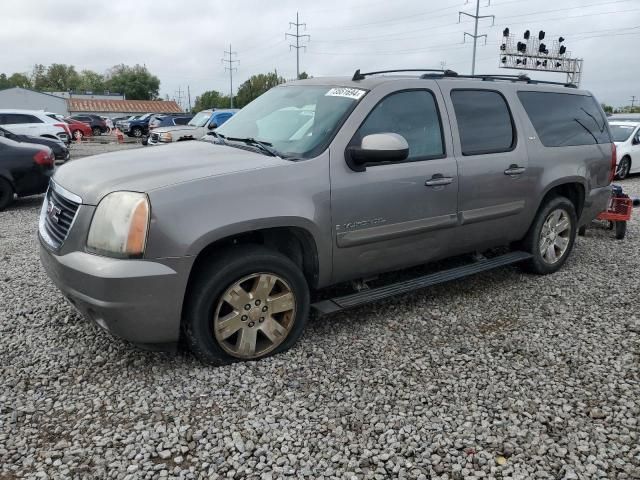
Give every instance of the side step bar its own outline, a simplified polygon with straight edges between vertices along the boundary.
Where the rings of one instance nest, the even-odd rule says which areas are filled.
[[[465,277],[479,273],[524,261],[533,257],[530,253],[519,251],[514,251],[509,253],[497,256],[489,259],[485,259],[466,265],[445,270],[384,286],[317,302],[310,306],[319,314],[328,314],[387,298]]]

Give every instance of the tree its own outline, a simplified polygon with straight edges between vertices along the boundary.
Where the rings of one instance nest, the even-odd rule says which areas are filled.
[[[160,80],[149,72],[145,66],[136,65],[132,67],[123,64],[115,66],[109,70],[106,76],[105,87],[110,91],[123,93],[127,99],[136,100],[150,100],[157,98],[160,84]]]
[[[45,90],[49,88],[48,82],[46,66],[42,64],[35,64],[32,71],[30,85],[36,90],[40,91]]]
[[[80,78],[73,65],[59,64],[53,64],[48,67],[46,76],[47,80],[47,88],[53,91],[59,92],[63,91],[76,90],[80,84]]]
[[[32,84],[28,76],[24,74],[20,73],[14,73],[8,78],[9,86],[11,87],[32,88]]]
[[[280,84],[285,83],[285,79],[277,75],[277,73],[268,73],[266,74],[260,74],[251,76],[248,80],[241,84],[237,91],[236,100],[236,105],[241,108],[270,89]]]
[[[193,112],[198,112],[202,110],[216,108],[226,108],[230,105],[230,100],[228,96],[224,95],[217,91],[211,90],[212,91],[207,91],[202,94],[195,99],[195,103],[192,109]]]
[[[298,79],[307,79],[312,78],[307,72],[303,71],[304,72],[301,72]]]
[[[104,76],[95,72],[91,70],[82,70],[79,75],[79,82],[78,89],[82,91],[101,92],[105,91],[105,85]]]
[[[3,89],[5,89],[11,87],[11,85],[5,73],[1,73],[0,76],[0,90]]]
[[[614,109],[612,106],[602,103],[601,106],[605,113],[610,114],[614,113]]]

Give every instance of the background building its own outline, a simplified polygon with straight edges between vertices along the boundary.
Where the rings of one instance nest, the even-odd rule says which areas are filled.
[[[66,100],[68,106],[68,110],[71,115],[75,114],[88,113],[96,114],[112,118],[123,116],[147,113],[182,113],[183,111],[175,101],[155,101],[133,100],[95,100],[71,98]]]
[[[0,108],[19,109],[40,110],[67,115],[69,114],[66,100],[62,98],[53,95],[19,87],[8,88],[0,91]]]

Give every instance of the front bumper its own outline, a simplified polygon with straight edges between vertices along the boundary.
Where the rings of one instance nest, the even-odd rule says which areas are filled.
[[[611,197],[612,190],[610,185],[604,187],[595,188],[590,191],[585,199],[583,211],[579,223],[581,226],[586,225],[596,218],[598,214],[606,210]]]
[[[175,344],[179,339],[182,304],[190,267],[190,259],[142,260],[126,260],[109,258],[78,251],[57,255],[40,239],[40,259],[48,275],[69,301],[83,315],[117,337],[139,344]]]

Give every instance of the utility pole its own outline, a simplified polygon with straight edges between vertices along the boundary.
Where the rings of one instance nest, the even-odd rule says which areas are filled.
[[[470,17],[474,19],[474,33],[473,35],[465,31],[463,38],[465,42],[467,36],[473,38],[473,50],[472,63],[471,74],[474,75],[475,71],[476,58],[477,42],[478,38],[484,37],[485,41],[485,46],[487,41],[487,34],[478,35],[478,20],[485,18],[492,18],[492,27],[495,23],[495,15],[479,15],[480,5],[480,0],[476,0],[476,6],[475,15],[472,15],[466,12],[459,11],[459,24],[462,16],[463,15]],[[490,4],[490,0],[488,0],[487,6],[491,5]]]
[[[636,96],[634,95],[632,96],[631,97],[631,109],[635,108],[634,107],[635,102],[636,98]]]
[[[182,107],[182,91],[180,85],[176,93],[177,97],[177,102],[181,109]]]
[[[191,112],[191,102],[190,91],[190,87],[188,84],[187,88],[188,102],[189,112]]]
[[[230,78],[230,108],[233,108],[233,71],[238,69],[234,65],[235,63],[239,63],[239,60],[235,60],[234,57],[238,54],[232,51],[230,43],[229,50],[224,52],[225,56],[222,61],[225,66],[225,71],[229,70]]]
[[[302,25],[306,31],[306,23],[300,23],[299,18],[299,14],[300,13],[296,12],[296,22],[289,22],[289,28],[295,26],[296,30],[296,34],[285,33],[285,40],[289,37],[295,38],[295,45],[291,44],[289,45],[290,49],[295,48],[296,50],[296,78],[299,79],[300,77],[300,68],[299,53],[301,48],[304,48],[306,51],[306,45],[301,45],[300,43],[301,39],[304,40],[310,41],[310,35],[305,34],[301,35],[299,32]]]

